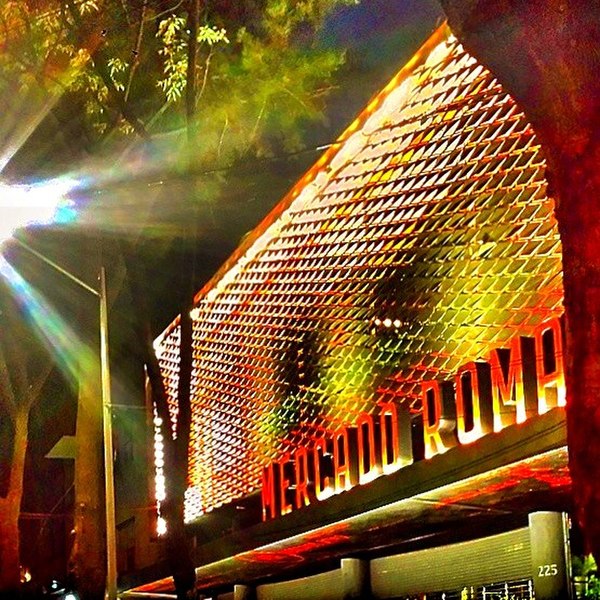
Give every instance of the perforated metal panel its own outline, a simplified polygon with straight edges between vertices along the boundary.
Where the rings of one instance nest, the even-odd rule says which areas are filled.
[[[483,356],[517,334],[530,335],[537,324],[562,312],[561,250],[551,200],[547,198],[543,159],[529,124],[499,84],[447,32],[433,49],[400,74],[343,139],[337,152],[311,172],[311,181],[301,189],[280,216],[262,230],[249,250],[199,298],[194,312],[193,415],[186,520],[258,489],[262,466],[314,435],[354,421],[361,411],[374,412],[379,402],[393,400],[420,412],[420,381],[448,376],[465,362]],[[175,324],[160,338],[158,354],[171,398],[177,394],[179,329]],[[178,418],[172,401],[172,422]]]
[[[371,561],[371,586],[375,598],[396,598],[439,591],[457,591],[485,586],[490,593],[494,590],[502,592],[506,582],[527,580],[532,577],[530,535],[528,527],[517,530],[481,539],[377,559]],[[525,591],[531,587],[525,583]]]

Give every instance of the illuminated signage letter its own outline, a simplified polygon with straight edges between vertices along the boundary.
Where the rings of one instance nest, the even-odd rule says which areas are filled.
[[[275,490],[276,486],[275,477],[275,471],[273,463],[272,463],[263,468],[262,477],[262,490],[261,494],[262,498],[262,520],[272,519],[278,516],[276,501],[276,494]]]
[[[461,444],[471,443],[493,431],[493,412],[490,380],[490,367],[488,363],[481,361],[473,361],[462,366],[456,373],[455,379],[456,417],[457,415],[456,430],[458,439]]]
[[[293,507],[289,499],[290,491],[290,477],[292,469],[292,464],[290,461],[289,453],[285,453],[280,461],[276,462],[279,468],[280,508],[280,514],[282,515],[290,513]]]
[[[512,339],[510,349],[502,348],[492,350],[490,357],[492,394],[494,418],[494,431],[497,432],[510,425],[523,422],[537,413],[537,396],[535,366],[535,343],[533,339],[519,336]]]
[[[351,489],[357,483],[357,473],[358,469],[356,447],[356,428],[343,427],[334,432],[333,438],[334,479],[336,493]]]
[[[296,508],[301,508],[310,505],[310,500],[308,492],[308,483],[309,479],[308,470],[308,453],[306,447],[301,447],[296,450],[294,457],[295,459],[295,472],[296,494]]]
[[[328,448],[327,440],[324,436],[315,440],[313,450],[313,456],[315,479],[315,497],[320,501],[329,497],[333,494],[334,488],[332,482],[333,467],[331,454]]]
[[[556,318],[541,325],[535,332],[536,372],[538,386],[538,412],[542,414],[555,407],[566,405],[566,396],[564,372],[562,328],[560,319]]]
[[[423,425],[423,430],[425,458],[430,458],[439,453],[445,452],[456,444],[455,427],[455,409],[453,398],[452,384],[447,382],[430,381],[422,383]]]
[[[359,484],[364,484],[374,479],[381,474],[381,464],[377,459],[375,439],[375,427],[373,417],[367,413],[361,413],[357,421],[358,451],[358,472]]]
[[[406,409],[402,407],[398,407],[394,402],[387,402],[381,406],[380,420],[381,440],[381,460],[383,473],[388,474],[394,472],[407,465],[413,462],[411,435],[410,415]]]

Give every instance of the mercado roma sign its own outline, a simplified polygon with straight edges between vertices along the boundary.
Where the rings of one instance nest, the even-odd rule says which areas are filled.
[[[450,380],[423,381],[421,385],[422,423],[417,437],[409,413],[399,402],[390,401],[379,405],[377,414],[361,413],[354,423],[329,432],[298,447],[263,468],[262,479],[262,507],[263,521],[286,514],[396,471],[421,458],[428,459],[455,446],[467,444],[565,404],[562,319],[555,318],[538,325],[533,337],[516,336],[506,348],[493,348],[486,358],[469,362],[461,366]]]

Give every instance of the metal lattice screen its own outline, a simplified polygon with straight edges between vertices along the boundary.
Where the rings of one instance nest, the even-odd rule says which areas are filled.
[[[545,196],[544,163],[532,130],[513,101],[486,70],[468,55],[446,30],[410,68],[403,71],[345,135],[335,156],[312,171],[314,176],[235,264],[198,299],[194,313],[193,419],[186,515],[188,520],[259,488],[261,466],[310,437],[354,421],[360,411],[373,412],[379,402],[393,400],[420,411],[420,381],[451,375],[464,362],[483,356],[517,334],[530,335],[537,324],[562,312],[561,250],[551,201]],[[158,353],[171,396],[176,397],[179,331],[175,324],[158,340]]]

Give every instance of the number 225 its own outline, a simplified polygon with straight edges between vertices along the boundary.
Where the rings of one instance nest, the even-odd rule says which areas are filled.
[[[556,563],[546,564],[538,566],[538,577],[547,577],[556,576],[558,573],[558,567]]]

